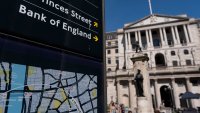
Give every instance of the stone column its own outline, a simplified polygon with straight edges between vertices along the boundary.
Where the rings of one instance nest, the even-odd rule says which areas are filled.
[[[140,47],[142,47],[142,43],[141,36],[141,32],[139,31],[138,30],[139,42]]]
[[[148,30],[145,31],[147,44],[146,48],[150,47],[150,42],[149,37]]]
[[[118,103],[122,103],[121,102],[120,89],[120,80],[115,81],[118,83],[116,83],[117,85],[117,97]]]
[[[192,86],[190,82],[190,78],[186,78],[186,85],[187,91],[191,91],[190,92],[192,91]]]
[[[167,38],[166,29],[164,28],[162,29],[163,31],[165,41],[165,45],[168,45],[168,42]]]
[[[154,80],[155,89],[155,93],[157,105],[158,110],[161,104],[161,100],[160,89],[158,85],[157,79]]]
[[[127,33],[125,33],[125,49],[128,50],[128,40]]]
[[[132,80],[129,80],[129,88],[130,96],[129,94],[130,99],[130,103],[129,104],[132,111],[133,111],[136,106],[137,108],[136,101],[136,91],[134,85],[132,84]]]
[[[177,26],[175,26],[175,32],[177,39],[177,44],[180,44],[180,37],[178,31]]]
[[[151,30],[149,30],[150,43],[151,47],[155,47],[153,45],[153,39]]]
[[[186,79],[186,88],[188,92],[192,92],[192,84],[190,82],[190,78],[186,77],[188,78],[184,78]],[[192,107],[194,107],[193,101],[191,100],[189,100],[189,105]]]
[[[171,81],[173,93],[173,98],[174,96],[173,100],[174,99],[175,108],[180,108],[180,104],[179,97],[177,96],[180,96],[176,93],[177,89],[175,81],[174,77],[173,79],[172,77]]]
[[[192,41],[193,43],[193,38],[191,37],[191,33],[189,29],[189,25],[187,24],[186,23],[186,28],[188,32],[188,37],[191,43]]]
[[[131,41],[130,32],[128,33],[128,37],[129,47],[127,47],[131,50],[132,50],[132,46]]]
[[[184,32],[186,39],[187,45],[190,41],[189,42],[188,32],[186,26],[187,25],[183,25],[184,31]]]
[[[135,33],[135,41],[138,41],[138,34],[136,30]]]
[[[174,45],[178,44],[177,43],[177,41],[175,35],[174,27],[172,25],[171,29],[173,41]]]
[[[165,44],[164,39],[162,31],[162,28],[159,28],[159,31],[161,40],[162,48]]]

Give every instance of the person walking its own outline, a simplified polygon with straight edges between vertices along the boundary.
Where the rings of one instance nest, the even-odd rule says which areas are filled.
[[[110,109],[110,113],[116,113],[116,109],[115,104],[114,102],[111,102]]]

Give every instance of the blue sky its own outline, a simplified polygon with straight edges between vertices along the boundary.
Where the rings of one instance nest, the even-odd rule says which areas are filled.
[[[149,15],[149,9],[148,0],[105,0],[105,14],[106,28],[106,32],[116,31],[118,28],[122,28],[125,23],[127,23],[137,21],[137,20]],[[186,14],[190,17],[199,18],[200,18],[200,0],[151,0],[152,2],[153,12],[157,14],[173,15]]]

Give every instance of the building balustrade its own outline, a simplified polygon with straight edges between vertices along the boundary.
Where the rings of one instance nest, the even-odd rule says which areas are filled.
[[[184,72],[195,71],[199,71],[199,66],[175,66],[177,67],[169,66],[162,66],[160,67],[156,67],[148,68],[149,73],[167,73],[172,72],[170,73],[180,72]]]
[[[148,72],[151,74],[152,73],[170,73],[168,72],[175,73],[190,72],[190,71],[193,72],[198,72],[200,68],[199,66],[179,66],[175,67],[171,66],[159,66],[161,67],[156,67],[148,68]],[[133,70],[131,69],[122,70],[124,69],[118,69],[120,70],[112,71],[108,71],[107,73],[107,77],[119,76],[123,75],[127,75],[127,76],[131,74],[132,72],[133,74]]]

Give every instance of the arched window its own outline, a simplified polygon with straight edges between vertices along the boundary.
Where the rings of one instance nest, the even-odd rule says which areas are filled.
[[[108,68],[108,72],[112,71],[111,68]]]
[[[171,51],[171,56],[175,56],[176,55],[175,51]]]
[[[156,66],[158,67],[161,66],[165,66],[165,59],[163,54],[159,53],[155,55]]]
[[[184,50],[184,54],[189,54],[189,51],[188,50]]]
[[[164,107],[173,107],[173,105],[172,94],[171,96],[172,92],[170,88],[168,88],[170,87],[165,85],[161,87],[160,90],[161,97],[162,103],[163,106],[164,104]]]

